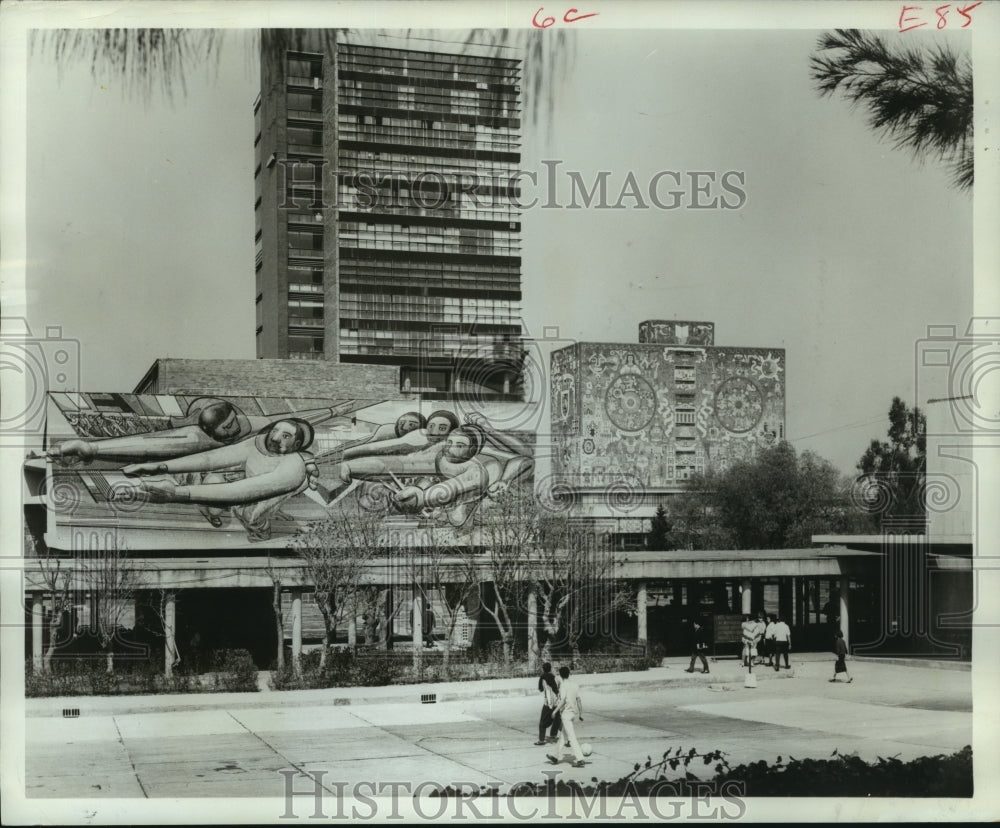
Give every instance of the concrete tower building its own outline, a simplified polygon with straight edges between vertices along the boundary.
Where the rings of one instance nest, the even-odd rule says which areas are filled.
[[[516,172],[520,161],[520,61],[511,50],[489,45],[428,42],[426,51],[413,48],[423,40],[373,32],[285,31],[262,34],[261,93],[255,107],[256,328],[257,356],[390,365],[400,367],[400,390],[427,394],[460,392],[486,399],[517,399],[520,392],[521,338],[520,214],[517,208]]]

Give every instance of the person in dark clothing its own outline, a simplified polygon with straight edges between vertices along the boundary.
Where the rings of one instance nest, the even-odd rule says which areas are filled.
[[[692,653],[689,667],[684,672],[693,673],[695,665],[696,659],[700,658],[703,666],[702,673],[706,674],[710,672],[705,654],[708,647],[705,630],[696,620],[692,625]]]
[[[846,657],[848,654],[848,648],[843,636],[843,632],[839,629],[835,632],[835,644],[834,651],[837,657],[835,664],[835,670],[834,677],[829,680],[831,682],[838,682],[837,676],[841,673],[847,675],[847,683],[851,683],[853,679],[847,671],[846,662]]]
[[[554,675],[551,670],[551,664],[547,662],[542,665],[543,672],[538,681],[538,691],[544,694],[544,699],[539,724],[539,738],[534,745],[546,745],[546,730],[549,729],[548,743],[555,743],[561,728],[561,716],[555,709],[558,701],[558,686]]]

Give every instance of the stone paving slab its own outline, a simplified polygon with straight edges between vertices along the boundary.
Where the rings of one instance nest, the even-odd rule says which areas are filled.
[[[285,782],[279,770],[323,770],[329,782],[401,781],[414,785],[423,780],[484,784],[541,781],[553,746],[535,746],[540,701],[531,681],[515,680],[498,696],[490,695],[494,682],[465,686],[462,700],[420,705],[407,688],[404,697],[373,699],[345,706],[316,693],[268,695],[289,701],[286,706],[246,706],[244,696],[230,709],[163,711],[154,698],[151,710],[81,715],[80,719],[62,719],[40,707],[26,719],[27,793],[28,797],[281,797]],[[855,684],[835,686],[826,681],[832,665],[827,661],[801,664],[752,690],[743,689],[735,668],[728,683],[717,675],[691,677],[681,671],[681,681],[627,682],[619,676],[580,676],[586,714],[579,728],[581,739],[595,746],[589,765],[578,770],[565,763],[555,768],[563,779],[619,778],[648,756],[657,761],[667,749],[726,750],[731,764],[786,756],[825,758],[835,750],[868,758],[896,755],[903,759],[955,750],[972,741],[969,674],[868,664],[852,665]],[[112,711],[111,700],[101,700],[104,711]],[[711,774],[712,767],[691,769]]]

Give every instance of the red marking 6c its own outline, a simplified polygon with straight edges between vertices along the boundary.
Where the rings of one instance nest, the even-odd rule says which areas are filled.
[[[579,10],[575,8],[568,8],[562,19],[564,23],[574,23],[580,20],[596,16],[600,13],[579,14]],[[544,7],[540,7],[536,12],[532,19],[532,25],[537,28],[547,28],[551,26],[556,22],[556,18],[548,15],[539,21],[538,15],[544,11]]]

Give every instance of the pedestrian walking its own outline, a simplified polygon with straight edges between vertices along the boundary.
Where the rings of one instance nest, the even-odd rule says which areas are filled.
[[[757,625],[748,614],[743,616],[741,627],[742,653],[743,665],[748,668],[757,655],[756,645],[756,639]]]
[[[570,678],[570,671],[568,667],[563,666],[558,669],[561,680],[559,684],[559,693],[556,710],[561,716],[563,738],[559,755],[546,754],[548,759],[552,764],[558,764],[568,751],[574,756],[573,767],[585,767],[584,755],[576,731],[576,724],[583,720],[583,706],[578,686],[575,680]]]
[[[773,667],[774,647],[774,643],[770,634],[774,623],[774,617],[768,614],[765,618],[765,629],[763,639],[761,643],[762,658],[761,660],[763,664],[763,655],[767,658],[766,666]]]
[[[756,663],[759,665],[763,663],[764,638],[766,630],[766,626],[763,612],[758,612],[756,620],[754,624],[754,643],[753,647],[756,658]]]
[[[774,643],[774,671],[780,670],[779,664],[783,654],[786,668],[790,670],[789,658],[789,654],[791,646],[791,632],[789,627],[782,619],[780,615],[776,615],[774,624],[772,626],[771,634],[771,639]]]
[[[690,665],[684,672],[693,673],[696,659],[700,658],[703,666],[702,673],[705,674],[709,673],[709,669],[706,656],[708,646],[704,629],[697,621],[692,621],[691,645],[692,649]]]
[[[539,678],[538,683],[539,692],[543,693],[543,703],[539,722],[538,739],[534,745],[544,745],[548,743],[555,743],[560,730],[561,716],[556,710],[558,703],[558,686],[549,661],[542,665],[542,674]],[[548,729],[549,736],[545,737]]]
[[[828,681],[833,682],[838,682],[837,676],[842,673],[847,677],[847,683],[851,683],[853,680],[848,671],[846,665],[846,658],[848,654],[848,649],[842,630],[838,629],[835,634],[834,651],[837,657],[834,669],[834,676]]]

